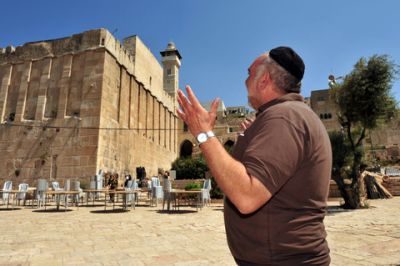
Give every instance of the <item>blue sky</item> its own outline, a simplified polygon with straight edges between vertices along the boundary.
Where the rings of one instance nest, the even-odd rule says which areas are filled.
[[[282,0],[278,1],[258,0],[144,0],[140,1],[70,0],[44,0],[28,1],[15,0],[2,2],[0,21],[0,47],[21,45],[26,42],[64,37],[87,30],[101,27],[106,28],[120,40],[136,33],[159,59],[159,51],[163,50],[169,41],[174,41],[182,56],[180,85],[190,84],[200,99],[205,102],[219,96],[227,106],[248,104],[244,82],[247,75],[247,68],[258,55],[272,48],[282,45],[291,46],[303,57],[306,65],[306,72],[303,80],[302,95],[309,96],[311,90],[323,89],[327,88],[327,78],[330,73],[339,76],[349,73],[357,60],[361,57],[368,57],[375,54],[388,54],[396,64],[400,64],[400,41],[399,20],[400,0],[341,0],[331,1],[309,0]],[[397,79],[392,90],[393,94],[400,102],[400,83]]]

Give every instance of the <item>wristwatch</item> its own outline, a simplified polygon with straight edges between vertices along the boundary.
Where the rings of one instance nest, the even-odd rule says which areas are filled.
[[[208,131],[206,132],[202,132],[197,135],[196,139],[199,145],[207,141],[209,138],[214,137],[215,137],[215,135],[212,131]]]

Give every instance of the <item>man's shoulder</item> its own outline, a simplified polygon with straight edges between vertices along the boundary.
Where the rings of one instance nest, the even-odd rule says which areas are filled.
[[[264,112],[259,115],[260,120],[277,119],[283,119],[291,121],[300,121],[312,119],[312,120],[319,119],[313,110],[309,106],[302,102],[298,101],[287,101],[273,106]]]

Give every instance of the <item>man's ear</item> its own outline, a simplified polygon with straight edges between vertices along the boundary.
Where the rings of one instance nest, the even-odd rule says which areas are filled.
[[[270,81],[270,76],[268,72],[266,71],[265,70],[259,78],[258,77],[257,85],[257,89],[260,90],[264,89]]]

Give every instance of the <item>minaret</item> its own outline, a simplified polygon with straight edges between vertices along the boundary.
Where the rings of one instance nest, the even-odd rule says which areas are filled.
[[[179,52],[176,48],[174,43],[170,42],[165,50],[160,52],[162,58],[163,70],[164,68],[163,80],[164,90],[172,96],[175,97],[177,90],[179,86],[179,71],[181,64],[180,59],[182,58]]]

